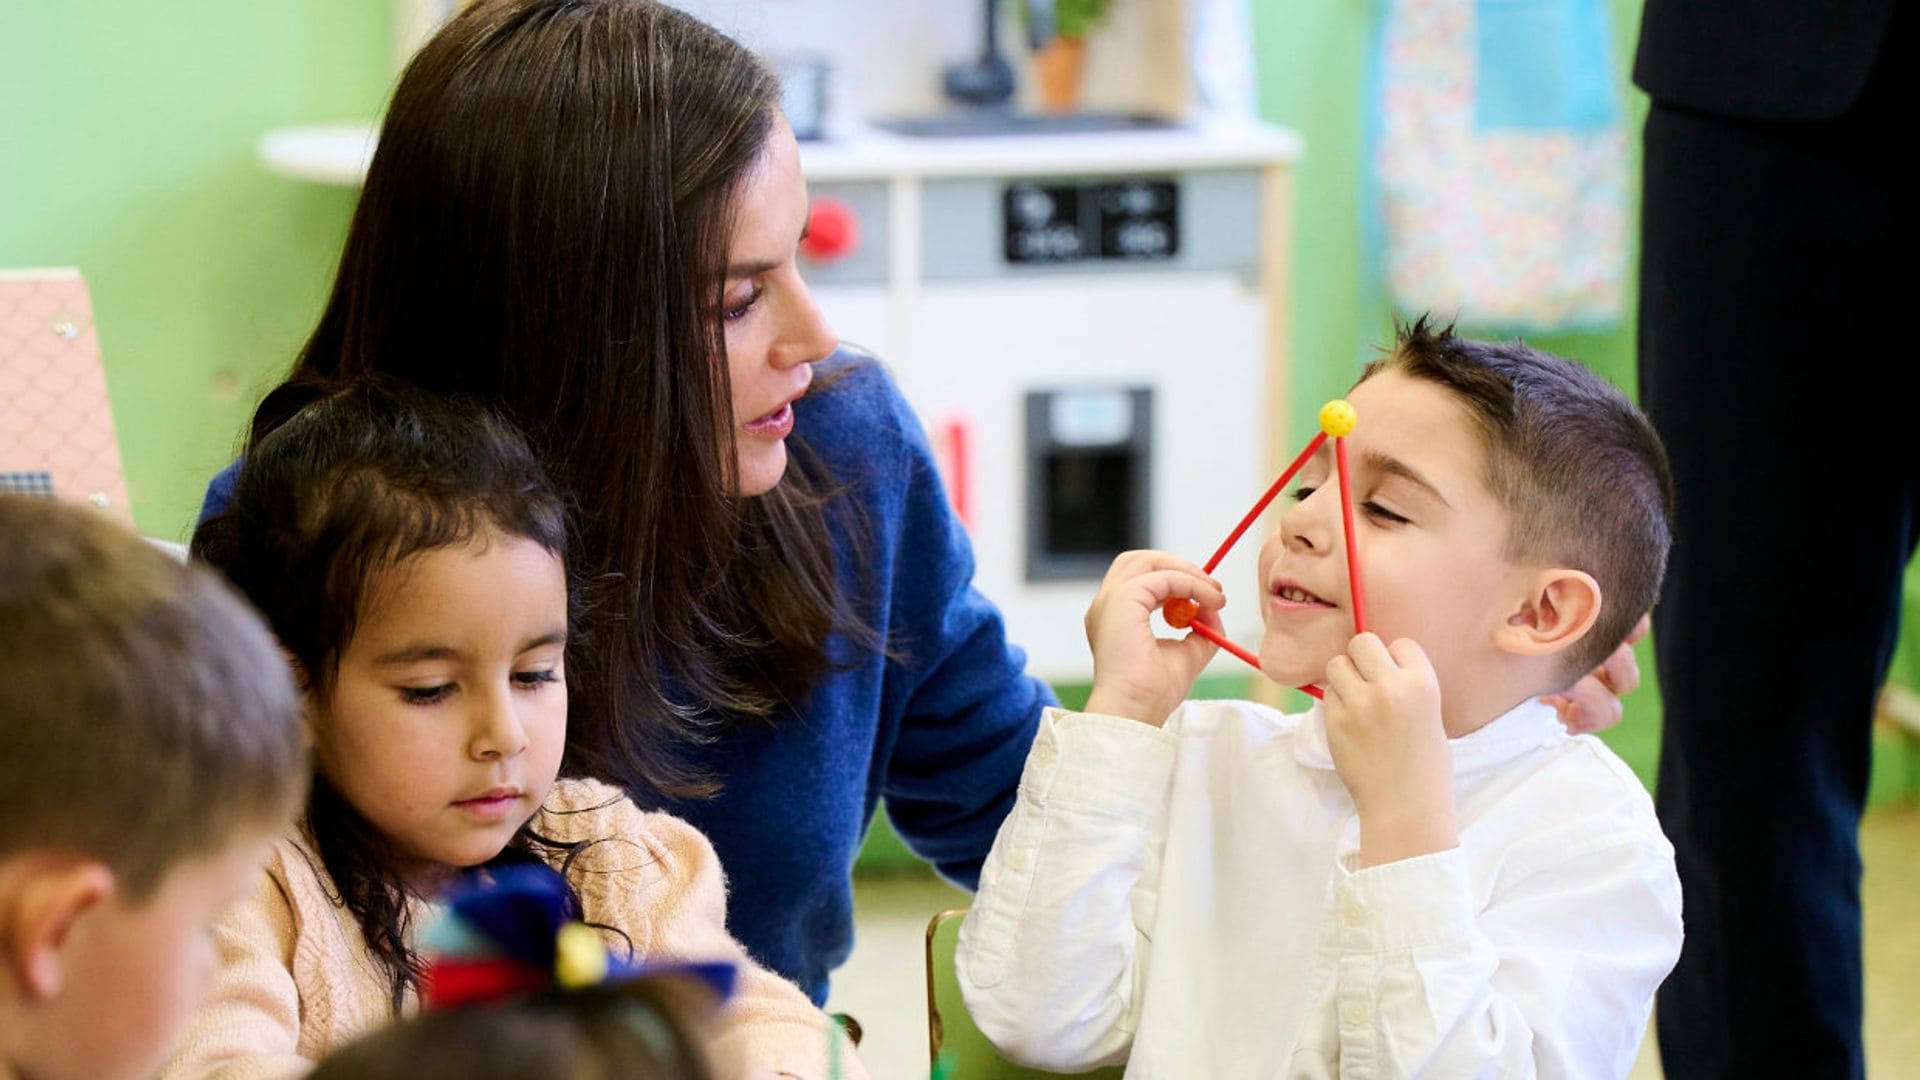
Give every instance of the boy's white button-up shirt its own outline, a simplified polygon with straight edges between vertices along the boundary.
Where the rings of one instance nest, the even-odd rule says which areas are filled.
[[[1292,717],[1248,702],[1197,701],[1184,704],[1161,729],[1116,717],[1048,710],[1024,771],[1016,806],[1000,831],[960,938],[956,969],[971,1016],[1010,1059],[1058,1071],[1126,1061],[1128,1078],[1626,1076],[1644,1033],[1654,992],[1676,961],[1682,937],[1680,892],[1672,854],[1642,784],[1597,738],[1567,736],[1552,708],[1531,701],[1452,743],[1460,844],[1453,850],[1359,870],[1357,815],[1329,754],[1320,710]]]

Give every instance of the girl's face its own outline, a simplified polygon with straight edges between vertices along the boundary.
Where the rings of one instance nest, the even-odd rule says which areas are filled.
[[[760,160],[741,181],[721,312],[729,367],[740,496],[755,496],[773,489],[788,463],[784,441],[793,428],[793,405],[811,381],[811,364],[833,353],[839,341],[823,318],[798,272],[797,251],[808,221],[809,207],[796,141],[784,120],[778,120]]]
[[[565,741],[567,697],[562,662],[567,626],[567,592],[562,560],[534,541],[488,528],[470,543],[418,553],[371,582],[356,630],[340,658],[330,699],[314,711],[315,757],[325,777],[349,804],[386,836],[400,857],[402,878],[424,893],[453,868],[478,865],[498,854],[539,807],[556,779]]]

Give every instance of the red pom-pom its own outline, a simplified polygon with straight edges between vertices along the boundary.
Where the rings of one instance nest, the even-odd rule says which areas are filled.
[[[550,975],[506,959],[492,958],[472,960],[437,958],[428,966],[423,987],[423,1004],[429,1008],[443,1008],[470,1002],[496,1001],[510,994],[537,991],[551,984]]]
[[[816,197],[811,204],[806,237],[801,241],[801,249],[807,258],[817,263],[830,263],[851,254],[859,245],[859,229],[857,216],[851,207],[843,201],[829,197]]]

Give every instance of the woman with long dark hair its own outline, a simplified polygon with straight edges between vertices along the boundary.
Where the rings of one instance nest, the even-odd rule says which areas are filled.
[[[714,841],[731,881],[730,927],[758,958],[824,1001],[828,975],[852,948],[850,865],[879,798],[908,842],[949,877],[971,887],[1005,813],[1048,690],[1026,675],[994,609],[972,589],[970,546],[946,503],[923,433],[886,373],[875,361],[839,352],[795,265],[809,207],[794,139],[778,111],[777,81],[749,51],[690,16],[652,0],[482,0],[460,11],[413,60],[397,85],[346,243],[333,293],[288,382],[324,384],[375,373],[489,402],[517,423],[575,508],[583,615],[568,657],[571,704],[567,770],[616,779],[641,801],[690,819]],[[271,394],[254,420],[258,431],[279,422]],[[228,475],[209,490],[208,511],[225,503]]]

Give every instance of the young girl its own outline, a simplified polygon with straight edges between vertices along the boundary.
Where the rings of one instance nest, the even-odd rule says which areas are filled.
[[[586,923],[600,928],[616,955],[728,959],[742,966],[737,992],[722,1014],[711,1051],[719,1076],[826,1074],[828,1021],[796,987],[754,965],[725,930],[725,885],[712,847],[693,827],[665,814],[645,814],[615,789],[593,781],[556,781],[566,739],[570,596],[564,560],[568,515],[519,435],[484,409],[378,381],[332,390],[293,384],[272,395],[260,415],[291,418],[257,428],[229,508],[195,533],[193,553],[225,571],[271,622],[304,690],[315,754],[315,778],[304,817],[283,837],[255,893],[216,927],[224,969],[168,1071],[169,1076],[297,1074],[332,1047],[416,1007],[421,968],[411,932],[421,908],[461,868],[543,861],[563,871]]]

